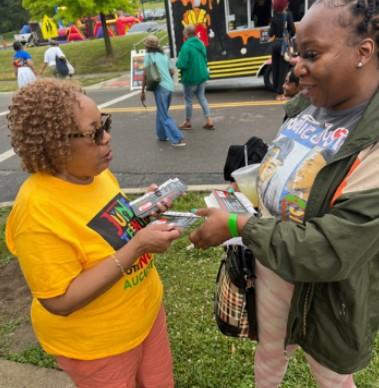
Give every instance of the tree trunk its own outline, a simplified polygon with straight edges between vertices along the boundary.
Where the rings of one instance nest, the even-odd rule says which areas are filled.
[[[108,31],[106,23],[106,19],[104,13],[100,13],[100,17],[102,26],[104,41],[105,42],[106,54],[107,57],[113,57],[113,50]]]

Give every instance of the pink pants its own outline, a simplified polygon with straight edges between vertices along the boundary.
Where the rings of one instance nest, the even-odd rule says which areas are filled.
[[[172,360],[166,324],[166,318],[163,306],[162,306],[155,323],[147,338],[140,345],[133,349],[124,353],[114,356],[93,360],[80,360],[72,359],[60,356],[57,359],[58,364],[71,378],[78,388],[133,388],[137,387],[144,388],[174,388]]]
[[[255,376],[256,388],[275,388],[279,386],[285,374],[289,359],[285,356],[283,347],[286,334],[286,328],[291,299],[293,292],[293,285],[282,279],[269,269],[263,266],[257,261],[257,277],[256,282],[257,304],[257,313],[259,332],[259,342],[256,349],[255,358]],[[352,375],[341,375],[321,365],[309,355],[305,354],[313,376],[320,387],[325,388],[356,388]],[[287,349],[289,355],[295,350],[296,346],[289,346]]]

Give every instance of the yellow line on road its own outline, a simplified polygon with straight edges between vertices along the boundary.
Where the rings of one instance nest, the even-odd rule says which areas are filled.
[[[259,101],[245,101],[235,102],[217,103],[209,104],[209,107],[213,109],[232,108],[238,107],[261,106],[272,106],[283,105],[286,101],[266,100]],[[145,108],[143,107],[132,107],[114,108],[110,108],[102,109],[103,112],[115,113],[136,112],[136,113],[141,112],[153,112],[157,109],[153,106]],[[171,105],[169,110],[184,110],[184,105]],[[201,109],[200,105],[194,103],[193,108],[196,109]]]

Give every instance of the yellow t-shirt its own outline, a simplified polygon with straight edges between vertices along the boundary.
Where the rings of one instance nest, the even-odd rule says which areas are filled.
[[[127,276],[123,277],[108,290],[84,307],[65,317],[50,313],[39,303],[38,299],[50,298],[64,294],[71,281],[82,271],[94,266],[125,244],[144,224],[143,220],[133,218],[126,198],[122,193],[114,176],[107,169],[93,180],[92,184],[85,185],[76,185],[45,174],[33,174],[23,183],[7,221],[6,232],[6,241],[10,250],[18,259],[33,296],[31,313],[33,328],[43,348],[49,353],[77,359],[88,360],[119,354],[137,346],[145,339],[151,329],[162,303],[163,287],[155,267],[153,257],[149,254],[140,257],[127,272]]]

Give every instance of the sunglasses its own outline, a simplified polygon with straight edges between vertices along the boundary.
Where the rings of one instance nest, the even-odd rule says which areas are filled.
[[[105,113],[101,113],[101,126],[93,131],[88,131],[84,132],[72,133],[68,134],[69,138],[90,138],[93,142],[94,144],[99,145],[103,142],[105,132],[110,133],[111,127],[111,114]]]

